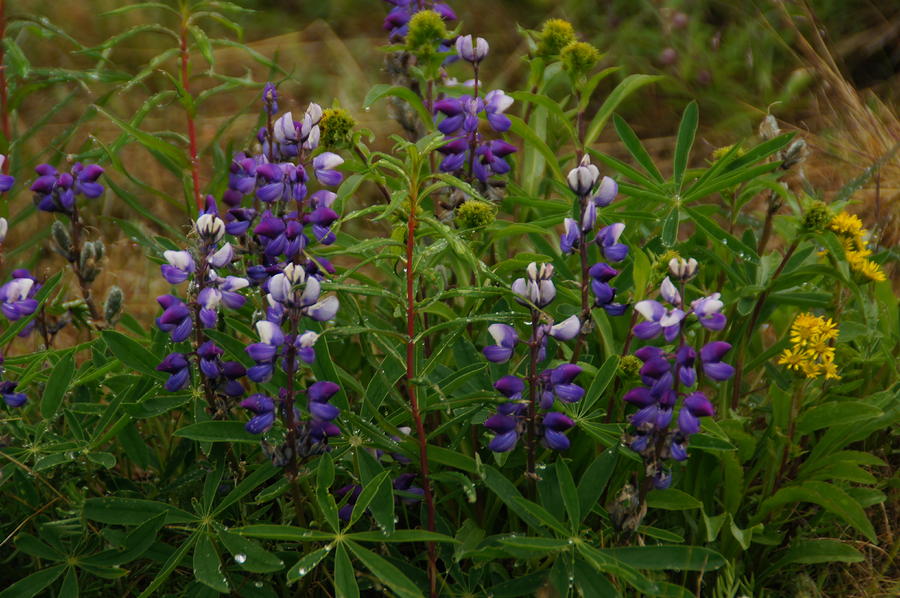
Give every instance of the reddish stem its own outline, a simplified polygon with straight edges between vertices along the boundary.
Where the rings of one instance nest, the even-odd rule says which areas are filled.
[[[5,71],[5,48],[2,42],[5,38],[6,28],[5,0],[0,0],[0,125],[8,147],[10,143],[10,125],[8,111],[8,93],[6,76]],[[9,171],[9,160],[5,160],[2,167],[2,172],[7,175]]]
[[[200,191],[198,154],[197,141],[194,118],[192,109],[187,109],[186,114],[192,178],[195,201],[198,211],[203,209],[203,204]],[[188,37],[187,21],[185,19],[182,23],[180,38],[181,78],[181,84],[185,94],[190,94],[188,68],[189,64]]]
[[[423,490],[428,514],[428,530],[432,532],[436,530],[435,520],[436,516],[430,484],[427,454],[427,441],[423,421],[420,413],[416,394],[415,377],[415,337],[416,325],[413,256],[415,241],[416,215],[417,203],[414,194],[410,202],[406,249],[406,287],[407,309],[406,372],[407,391],[415,424],[419,447],[419,456]],[[434,542],[428,542],[429,574],[430,596],[437,597],[436,579],[437,575],[436,558],[436,547]]]

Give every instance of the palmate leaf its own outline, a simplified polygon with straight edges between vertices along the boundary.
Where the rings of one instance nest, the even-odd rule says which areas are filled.
[[[685,110],[677,133],[673,167],[673,177],[675,185],[675,192],[680,193],[681,191],[691,149],[693,145],[698,125],[699,111],[696,101],[692,101],[688,105]]]
[[[396,595],[402,598],[417,598],[424,596],[417,585],[413,582],[396,567],[384,558],[350,540],[344,542],[356,558],[360,560],[366,568],[374,574],[377,579],[392,589]]]

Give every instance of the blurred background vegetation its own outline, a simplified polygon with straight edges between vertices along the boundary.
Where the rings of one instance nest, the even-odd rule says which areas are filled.
[[[527,74],[520,58],[529,48],[521,29],[537,29],[550,16],[571,20],[579,34],[605,52],[603,65],[623,68],[603,83],[610,88],[631,73],[663,74],[665,79],[640,91],[619,110],[664,168],[683,106],[693,98],[700,103],[701,123],[696,155],[705,159],[717,148],[751,136],[765,113],[773,113],[786,130],[799,129],[812,152],[795,184],[827,199],[878,163],[877,175],[860,179],[853,206],[883,245],[892,248],[900,238],[900,163],[897,100],[900,89],[900,0],[731,1],[711,0],[495,0],[490,2],[452,1],[464,31],[487,38],[493,51],[482,69],[487,85],[512,90],[521,86]],[[121,172],[107,171],[131,202],[112,190],[103,197],[93,221],[124,268],[111,263],[98,287],[116,283],[124,288],[131,310],[155,312],[154,296],[165,286],[122,228],[136,222],[151,235],[167,226],[184,229],[185,184],[138,144],[121,142],[123,131],[108,115],[127,120],[140,116],[140,129],[186,143],[184,110],[172,90],[177,76],[177,40],[159,29],[160,24],[178,31],[178,18],[160,7],[123,11],[132,2],[101,0],[66,3],[51,0],[7,0],[6,72],[16,90],[11,96],[11,162],[19,180],[2,212],[13,217],[9,247],[18,247],[6,262],[48,268],[60,258],[41,249],[50,221],[46,214],[34,214],[27,185],[36,163],[60,163],[72,155],[104,160],[106,147],[121,159]],[[379,47],[387,43],[381,22],[391,5],[378,0],[235,0],[248,11],[227,12],[238,28],[215,18],[202,21],[211,44],[192,46],[190,92],[195,96],[219,86],[220,92],[197,106],[201,182],[205,191],[220,190],[232,152],[250,146],[260,119],[258,95],[265,80],[280,81],[281,110],[302,111],[309,101],[345,107],[374,134],[375,146],[387,147],[389,133],[400,131],[381,104],[370,112],[360,109],[369,86],[388,81]],[[610,129],[600,138],[597,149],[622,156],[616,137]],[[359,190],[360,202],[375,200],[373,188]]]

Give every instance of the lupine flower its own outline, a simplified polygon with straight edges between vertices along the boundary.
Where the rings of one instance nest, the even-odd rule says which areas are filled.
[[[637,324],[633,330],[634,335],[642,339],[649,339],[654,338],[662,332],[667,341],[672,342],[679,334],[681,322],[685,317],[685,313],[680,309],[676,308],[668,309],[658,302],[653,300],[644,300],[635,304],[634,308],[648,321]]]
[[[700,351],[700,358],[704,372],[709,378],[718,381],[723,381],[731,378],[734,374],[734,368],[730,365],[721,361],[724,355],[732,348],[729,343],[722,341],[713,341],[704,346]]]
[[[564,414],[553,411],[545,414],[542,421],[543,433],[544,442],[548,448],[559,451],[567,450],[571,444],[564,432],[574,426],[574,421]]]
[[[720,313],[725,304],[720,300],[720,293],[717,292],[707,297],[695,300],[691,304],[692,311],[697,317],[701,325],[710,330],[717,331],[721,330],[725,327],[726,321],[726,317]]]
[[[549,335],[558,340],[563,341],[573,340],[580,332],[582,325],[580,320],[576,315],[572,315],[563,321],[552,325],[549,332]]]
[[[163,386],[170,392],[174,392],[182,389],[186,387],[190,380],[190,372],[189,363],[186,356],[182,353],[171,353],[156,367],[156,371],[160,371],[171,374]]]
[[[179,284],[185,281],[195,272],[196,266],[192,256],[189,251],[178,251],[168,250],[164,252],[164,256],[168,263],[161,265],[161,272],[164,278],[171,284]]]
[[[225,235],[225,226],[223,221],[216,216],[207,213],[199,216],[195,223],[195,229],[202,240],[207,243],[217,243]]]
[[[541,264],[539,269],[536,263],[532,261],[526,269],[527,278],[518,278],[512,285],[512,291],[517,296],[516,300],[520,303],[525,304],[531,303],[539,307],[544,307],[553,301],[556,295],[556,289],[551,279],[554,271],[552,264]]]
[[[488,331],[494,340],[496,344],[484,348],[483,353],[488,360],[497,363],[503,363],[507,361],[511,358],[515,347],[518,342],[518,336],[514,328],[508,325],[500,323],[496,323],[488,326]]]
[[[266,320],[256,322],[256,327],[260,337],[260,342],[249,345],[246,349],[249,356],[255,361],[257,365],[250,367],[247,372],[247,377],[256,382],[264,382],[270,379],[274,370],[274,362],[278,354],[282,351],[285,340],[284,333],[278,325]]]
[[[278,112],[277,93],[276,85],[268,81],[264,86],[262,97],[265,110],[269,115],[273,115]]]
[[[619,274],[617,270],[605,263],[600,262],[593,265],[588,272],[591,279],[591,288],[595,297],[595,306],[603,308],[609,315],[615,316],[622,315],[627,308],[627,305],[613,302],[616,296],[617,289],[609,284],[610,280]]]
[[[483,112],[490,126],[497,132],[504,132],[510,128],[511,122],[504,114],[514,100],[501,90],[494,90],[487,93],[484,100],[468,95],[457,98],[444,98],[434,103],[434,110],[447,116],[438,125],[438,129],[446,135],[446,143],[438,150],[446,155],[439,167],[444,172],[455,172],[471,162],[473,175],[485,184],[492,175],[509,172],[509,165],[503,158],[517,150],[514,146],[500,139],[484,140],[479,131],[479,114]],[[470,153],[474,149],[474,155],[470,161]]]
[[[14,278],[0,287],[0,309],[7,319],[14,321],[30,315],[38,308],[38,302],[33,297],[35,292],[34,288],[35,284],[34,279],[28,276],[22,276],[16,277],[14,272]]]
[[[245,425],[245,429],[252,434],[260,434],[271,428],[275,419],[275,405],[272,398],[262,394],[254,394],[243,400],[240,405],[255,414]]]
[[[0,173],[0,193],[4,193],[12,188],[15,182],[15,178],[9,175],[4,174]],[[1,171],[7,159],[5,155],[0,154],[0,169]]]
[[[21,407],[27,400],[27,396],[23,393],[15,391],[19,383],[11,381],[2,381],[0,384],[0,395],[8,406],[14,408]]]
[[[410,17],[424,7],[416,0],[385,0],[394,6],[383,22],[383,28],[389,32],[389,38],[391,42],[401,41],[407,36]],[[451,7],[445,3],[435,2],[428,7],[434,11],[445,21],[451,21],[457,18]]]
[[[685,281],[693,277],[696,273],[698,266],[697,260],[693,258],[686,260],[679,257],[673,257],[668,264],[670,274],[679,280]]]
[[[474,38],[470,35],[456,37],[455,47],[458,55],[466,61],[476,64],[482,60],[487,56],[489,48],[487,41],[480,37]]]
[[[616,262],[624,260],[628,252],[628,246],[619,242],[619,239],[626,226],[622,223],[616,223],[607,226],[601,229],[596,236],[595,241],[601,248],[605,257],[612,262]]]
[[[181,342],[187,339],[191,332],[193,325],[190,310],[186,304],[178,298],[169,294],[157,297],[157,301],[164,310],[162,314],[156,318],[156,323],[159,329],[170,334],[171,338],[173,342]]]
[[[83,195],[88,198],[95,198],[102,194],[104,187],[95,181],[105,172],[102,167],[95,165],[84,165],[80,163],[75,163],[70,172],[59,172],[49,164],[41,164],[35,169],[39,177],[32,183],[31,190],[35,192],[34,202],[38,210],[49,212],[61,212],[71,216],[77,195]]]

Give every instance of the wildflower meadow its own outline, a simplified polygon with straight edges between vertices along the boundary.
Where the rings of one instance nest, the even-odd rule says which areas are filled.
[[[634,597],[638,596],[735,598],[896,596],[900,590],[900,484],[898,455],[900,323],[900,132],[896,33],[900,7],[824,2],[610,1],[598,9],[570,1],[370,0],[300,3],[227,0],[97,1],[66,8],[41,0],[0,1],[0,312],[0,598],[150,596]],[[865,66],[847,48],[867,38]]]

